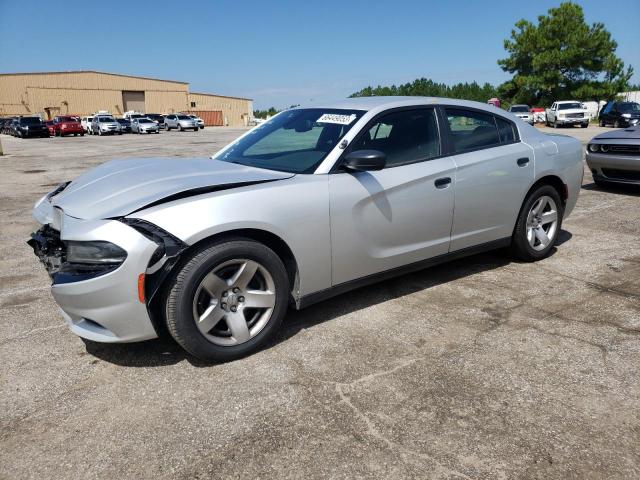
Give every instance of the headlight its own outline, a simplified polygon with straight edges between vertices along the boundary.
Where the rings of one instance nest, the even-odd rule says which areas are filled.
[[[609,150],[609,146],[607,145],[601,145],[600,148],[601,151],[604,152],[608,152]]]
[[[631,118],[631,114],[622,114],[622,117],[627,118]]]
[[[565,116],[565,114],[559,114],[559,116],[558,114],[559,118],[564,118]]]
[[[123,249],[116,245],[105,241],[67,241],[66,261],[70,263],[97,264],[121,264],[126,258],[127,254]]]
[[[588,147],[589,151],[593,152],[597,152],[599,149],[599,145],[597,144],[590,144]]]

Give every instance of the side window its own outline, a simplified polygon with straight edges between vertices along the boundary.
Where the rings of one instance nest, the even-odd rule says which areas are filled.
[[[495,117],[498,128],[499,135],[501,144],[505,144],[512,143],[516,141],[516,135],[514,129],[515,128],[512,123],[506,120],[499,117]]]
[[[500,145],[500,139],[493,114],[485,113],[471,110],[447,108],[446,113],[450,129],[454,153],[483,148],[489,148]]]
[[[378,150],[384,152],[387,157],[387,167],[422,161],[439,156],[441,152],[440,147],[440,142],[434,108],[425,109],[407,110],[390,113],[380,118],[355,142],[351,145],[350,150]]]
[[[610,113],[615,103],[614,102],[610,102],[606,104],[603,109],[603,113],[607,114]]]

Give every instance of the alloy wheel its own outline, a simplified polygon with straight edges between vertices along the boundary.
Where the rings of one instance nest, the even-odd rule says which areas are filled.
[[[271,318],[276,303],[275,282],[266,268],[257,261],[246,259],[234,259],[222,263],[204,276],[196,289],[193,301],[193,318],[199,331],[212,343],[223,346],[231,346],[244,343],[259,334]]]
[[[532,248],[537,251],[541,251],[548,247],[550,243],[554,241],[558,225],[558,211],[556,203],[550,196],[545,195],[539,198],[532,206],[527,216],[526,229],[527,241]]]

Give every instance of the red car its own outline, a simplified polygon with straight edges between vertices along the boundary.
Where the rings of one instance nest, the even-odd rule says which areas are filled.
[[[46,121],[45,123],[48,128],[49,134],[50,136],[54,136],[56,134],[53,120],[48,120],[50,121]]]
[[[82,127],[80,122],[77,117],[69,116],[56,116],[53,121],[53,134],[56,136],[76,135],[79,134],[84,137],[84,130]],[[51,133],[51,126],[50,131]]]

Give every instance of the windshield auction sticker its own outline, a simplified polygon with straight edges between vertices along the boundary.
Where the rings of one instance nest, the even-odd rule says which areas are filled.
[[[323,114],[315,123],[330,123],[344,125],[349,125],[356,118],[355,114],[348,115],[334,114]]]

